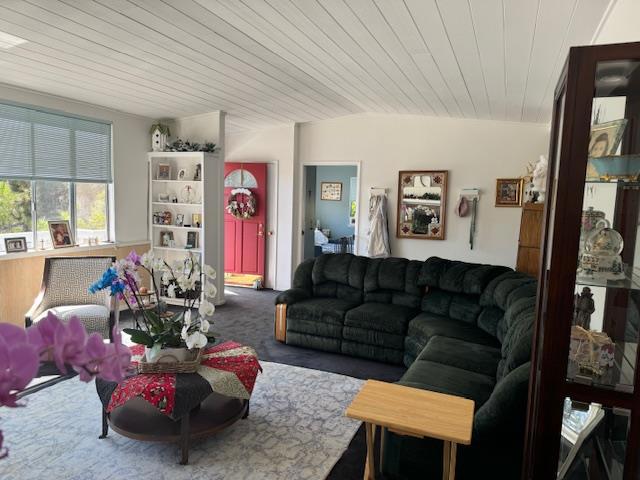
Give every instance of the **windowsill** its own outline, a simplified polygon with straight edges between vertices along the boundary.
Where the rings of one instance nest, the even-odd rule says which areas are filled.
[[[29,250],[25,252],[7,253],[4,252],[0,253],[0,261],[21,259],[26,258],[45,256],[64,256],[71,253],[88,252],[98,250],[106,250],[133,245],[138,245],[150,242],[147,240],[136,242],[126,242],[122,243],[114,242],[106,242],[95,245],[84,245],[53,249],[53,248],[41,250]]]

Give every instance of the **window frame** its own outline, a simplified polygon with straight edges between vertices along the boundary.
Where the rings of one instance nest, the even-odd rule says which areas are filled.
[[[77,185],[84,182],[72,182],[52,180],[43,180],[62,183],[68,185],[69,191],[69,224],[76,242],[78,241],[78,233],[77,226],[78,222],[76,201],[77,197],[76,189]],[[36,185],[39,180],[32,179],[27,181],[30,183],[31,195],[31,238],[34,252],[41,250],[38,246],[38,231],[37,227],[38,217]],[[101,243],[112,243],[114,240],[113,236],[112,219],[113,183],[104,183],[105,190],[105,214],[106,242]],[[6,178],[0,178],[0,181],[16,181],[16,179]],[[7,253],[4,249],[4,244],[0,245],[3,254]],[[29,232],[24,232],[25,237],[29,238]],[[16,235],[21,235],[21,233],[16,233]],[[96,185],[101,182],[95,182]],[[44,250],[52,249],[51,247]]]

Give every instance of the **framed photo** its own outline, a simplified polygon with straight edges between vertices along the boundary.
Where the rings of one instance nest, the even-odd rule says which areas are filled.
[[[26,237],[10,237],[4,238],[5,248],[6,253],[27,252],[27,244]]]
[[[495,207],[520,207],[522,204],[523,178],[503,178],[496,180],[496,196]]]
[[[192,225],[199,228],[202,226],[202,214],[200,213],[193,213],[192,216]]]
[[[175,245],[174,236],[172,231],[162,231],[160,234],[160,243],[162,247],[172,247]]]
[[[160,180],[170,180],[171,178],[171,171],[172,169],[170,164],[158,164],[157,171],[157,179]]]
[[[194,231],[190,231],[188,233],[187,231],[187,236],[186,247],[184,248],[191,249],[198,248],[198,232]]]
[[[342,182],[321,182],[321,200],[337,201],[341,201],[342,195]]]
[[[169,203],[170,199],[170,197],[168,193],[159,193],[158,196],[158,202],[163,203]]]
[[[175,225],[178,226],[182,227],[184,224],[184,214],[177,214],[176,216]]]
[[[615,155],[622,139],[627,122],[626,118],[614,121],[593,125],[591,129],[588,157],[593,158],[597,158],[605,156]]]
[[[419,170],[421,171],[399,171],[397,225],[396,238],[411,238],[445,240],[446,203],[448,171]]]
[[[70,227],[69,221],[65,220],[48,221],[49,230],[54,248],[63,248],[70,247],[75,245],[74,239]]]
[[[187,180],[187,170],[183,168],[178,171],[177,180]]]

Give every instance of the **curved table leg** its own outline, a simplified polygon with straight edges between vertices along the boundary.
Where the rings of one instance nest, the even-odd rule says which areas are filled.
[[[181,434],[180,438],[181,458],[180,464],[185,466],[188,462],[189,448],[189,443],[190,429],[189,425],[190,417],[190,412],[189,412],[183,416],[181,420]]]
[[[106,410],[103,407],[102,412],[102,434],[97,438],[102,439],[103,439],[107,437],[108,431],[108,419]]]

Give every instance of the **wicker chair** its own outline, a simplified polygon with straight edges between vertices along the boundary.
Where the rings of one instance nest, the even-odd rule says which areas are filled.
[[[105,270],[112,266],[115,257],[103,256],[101,257],[49,257],[45,259],[43,279],[41,290],[33,305],[25,317],[25,325],[29,326],[46,317],[49,312],[56,314],[63,321],[68,320],[73,316],[77,316],[84,325],[89,333],[98,332],[105,338],[112,340],[112,330],[118,319],[117,299],[109,296],[108,292],[89,293],[88,289],[90,285],[100,278]]]

